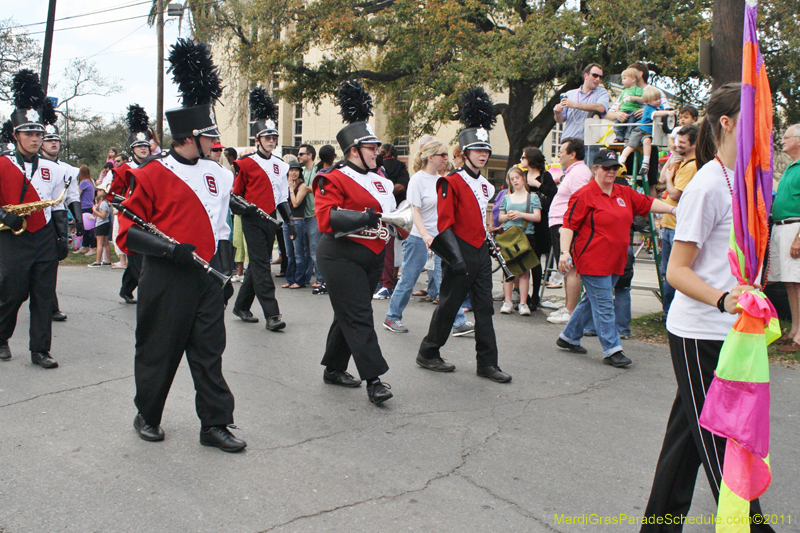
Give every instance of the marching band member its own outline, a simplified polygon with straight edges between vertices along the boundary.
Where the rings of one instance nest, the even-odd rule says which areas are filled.
[[[277,118],[277,107],[261,86],[251,90],[249,102],[256,119],[251,129],[257,145],[256,152],[237,160],[234,164],[238,170],[234,183],[233,194],[243,198],[249,205],[243,205],[234,198],[231,202],[231,211],[241,216],[242,228],[248,247],[250,266],[246,273],[233,308],[233,314],[246,322],[256,323],[258,319],[251,314],[250,307],[257,296],[266,320],[266,330],[277,331],[285,328],[275,296],[275,286],[270,267],[270,258],[278,227],[276,223],[263,217],[258,211],[259,208],[275,220],[276,208],[289,229],[290,237],[294,238],[294,225],[288,201],[288,164],[272,153],[278,143]]]
[[[0,361],[12,358],[8,343],[15,329],[18,311],[24,301],[30,297],[30,349],[32,362],[44,368],[55,368],[59,364],[50,356],[52,325],[59,247],[51,206],[62,202],[65,195],[70,205],[80,199],[65,187],[67,176],[64,169],[52,161],[38,157],[44,133],[43,110],[46,104],[38,75],[29,70],[22,70],[15,75],[12,86],[15,109],[11,115],[15,152],[0,157],[0,207],[0,228],[7,231],[0,231]],[[28,214],[14,207],[37,202]]]
[[[326,348],[321,364],[325,367],[323,378],[325,383],[347,387],[358,387],[362,383],[347,372],[351,353],[361,379],[366,380],[368,398],[372,403],[379,404],[391,398],[390,386],[380,381],[380,376],[388,371],[388,366],[382,355],[373,323],[372,296],[382,272],[386,241],[381,238],[363,238],[363,229],[381,227],[379,212],[388,213],[396,209],[392,182],[376,173],[377,150],[381,144],[366,120],[372,113],[372,100],[359,81],[345,81],[340,85],[337,102],[347,125],[338,132],[337,139],[344,155],[344,161],[314,179],[315,212],[322,236],[317,247],[317,261],[326,283],[335,317],[328,333]],[[358,232],[347,237],[335,238],[336,234]]]
[[[128,170],[140,167],[146,158],[151,155],[149,119],[144,109],[136,104],[128,106],[128,112],[126,117],[129,129],[128,143],[131,154],[131,158],[120,166],[110,171],[113,175],[113,179],[107,191],[110,197],[115,194],[126,197],[130,194],[131,185]],[[133,293],[138,284],[141,273],[142,261],[142,256],[131,252],[128,256],[127,266],[123,274],[119,296],[128,304],[136,304]]]
[[[69,198],[81,197],[78,187],[78,179],[79,169],[60,159],[59,154],[62,142],[56,123],[57,117],[50,101],[46,100],[43,108],[44,132],[42,146],[40,152],[41,157],[54,162],[65,171],[65,176],[71,177],[68,193]],[[57,245],[59,261],[67,257],[69,250],[69,215],[63,202],[52,206],[51,215],[54,221],[57,238]],[[80,201],[69,204],[69,207],[75,221],[76,235],[83,235],[83,225]],[[67,315],[60,310],[57,293],[54,298],[52,321],[67,321]]]
[[[224,306],[232,291],[228,282],[225,290],[196,264],[193,253],[229,275],[232,265],[232,249],[226,220],[233,175],[217,163],[204,157],[219,135],[212,107],[223,91],[207,45],[179,38],[169,55],[170,68],[183,96],[182,106],[165,112],[173,137],[172,149],[148,160],[140,168],[126,171],[134,189],[122,205],[178,242],[171,242],[136,225],[127,217],[121,218],[118,242],[126,252],[131,251],[144,255],[138,293],[135,360],[136,404],[138,411],[133,426],[144,441],[159,441],[165,438],[160,426],[164,405],[176,371],[185,352],[196,390],[196,410],[201,422],[200,444],[238,453],[246,447],[246,443],[231,434],[227,427],[233,423],[234,398],[222,374],[222,354],[225,348]]]
[[[438,233],[430,248],[441,257],[443,262],[443,273],[440,291],[440,302],[433,314],[428,333],[421,343],[416,361],[421,367],[438,372],[451,372],[456,367],[441,358],[440,349],[446,342],[461,304],[469,293],[475,317],[475,337],[477,357],[477,375],[501,383],[509,382],[513,377],[498,368],[498,350],[492,320],[493,311],[492,294],[492,266],[485,225],[487,204],[494,195],[494,188],[479,172],[487,163],[492,151],[488,131],[496,121],[494,107],[483,88],[475,88],[464,93],[459,111],[461,120],[467,127],[458,134],[459,144],[463,153],[464,165],[448,176],[437,181],[438,203]]]

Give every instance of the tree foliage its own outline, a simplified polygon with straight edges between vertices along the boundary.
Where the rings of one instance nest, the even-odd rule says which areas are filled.
[[[0,101],[11,101],[12,97],[11,90],[11,82],[15,73],[22,69],[27,68],[38,71],[41,58],[38,44],[23,30],[18,27],[18,23],[12,18],[0,20]]]
[[[511,146],[510,162],[529,144],[540,145],[554,124],[552,110],[560,93],[580,85],[582,68],[591,61],[602,64],[607,74],[618,73],[633,61],[646,60],[653,71],[672,80],[687,95],[693,89],[687,80],[697,80],[697,37],[710,35],[709,1],[705,0],[582,0],[578,2],[563,0],[318,0],[306,3],[299,0],[230,0],[211,9],[207,16],[193,19],[198,36],[224,42],[234,64],[252,80],[270,80],[276,71],[284,82],[279,95],[293,102],[316,103],[333,93],[338,82],[352,76],[361,78],[388,112],[390,134],[415,136],[433,131],[436,123],[453,119],[459,92],[478,84],[508,95],[508,102],[498,105]],[[534,101],[543,102],[545,107],[533,117]]]

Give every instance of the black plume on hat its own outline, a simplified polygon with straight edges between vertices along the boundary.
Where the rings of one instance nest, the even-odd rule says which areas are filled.
[[[172,73],[174,82],[178,85],[182,98],[182,107],[191,107],[206,104],[212,104],[222,96],[222,87],[217,67],[213,63],[211,52],[206,43],[198,42],[189,39],[179,38],[176,43],[171,49],[168,59],[171,64],[167,72]]]
[[[14,77],[12,83],[12,90],[14,97],[14,105],[16,109],[33,109],[37,110],[43,107],[45,99],[45,95],[40,83],[39,76],[31,70],[27,69],[22,69]]]
[[[255,87],[251,92],[249,96],[249,105],[251,110],[254,115],[255,120],[265,120],[269,119],[273,121],[278,121],[278,108],[267,92],[261,87]]]
[[[343,122],[350,124],[361,121],[367,121],[369,117],[373,115],[372,109],[373,105],[372,99],[360,80],[353,79],[342,82],[339,86],[337,94],[336,103],[340,108],[340,113],[343,118]]]
[[[58,117],[56,113],[51,99],[45,98],[42,105],[41,112],[42,110],[41,116],[42,122],[46,125],[54,125],[58,122]]]
[[[130,133],[147,132],[149,127],[149,117],[143,108],[137,104],[133,104],[128,107],[128,112],[126,118]]]
[[[459,107],[459,120],[464,124],[466,128],[482,128],[490,131],[496,122],[496,111],[494,105],[488,95],[482,87],[474,87],[464,92],[461,97],[461,101]]]
[[[9,119],[2,124],[2,128],[0,131],[0,144],[5,143],[14,143],[13,134],[13,125],[11,120]]]

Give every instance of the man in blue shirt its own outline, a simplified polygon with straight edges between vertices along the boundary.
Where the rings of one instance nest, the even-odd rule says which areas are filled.
[[[584,141],[584,123],[590,115],[596,113],[604,117],[609,107],[609,96],[607,91],[600,86],[603,78],[603,69],[598,63],[591,63],[584,69],[583,74],[584,83],[577,89],[567,92],[561,100],[554,108],[554,116],[557,123],[564,124],[562,138],[576,137]],[[592,150],[587,150],[587,160],[591,162]],[[595,149],[595,153],[599,147],[591,146]]]

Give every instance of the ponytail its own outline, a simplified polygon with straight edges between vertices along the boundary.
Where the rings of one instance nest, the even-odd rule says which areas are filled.
[[[415,173],[420,171],[428,162],[430,157],[437,153],[444,145],[435,139],[428,142],[422,147],[420,151],[415,154],[413,165],[413,170]]]

